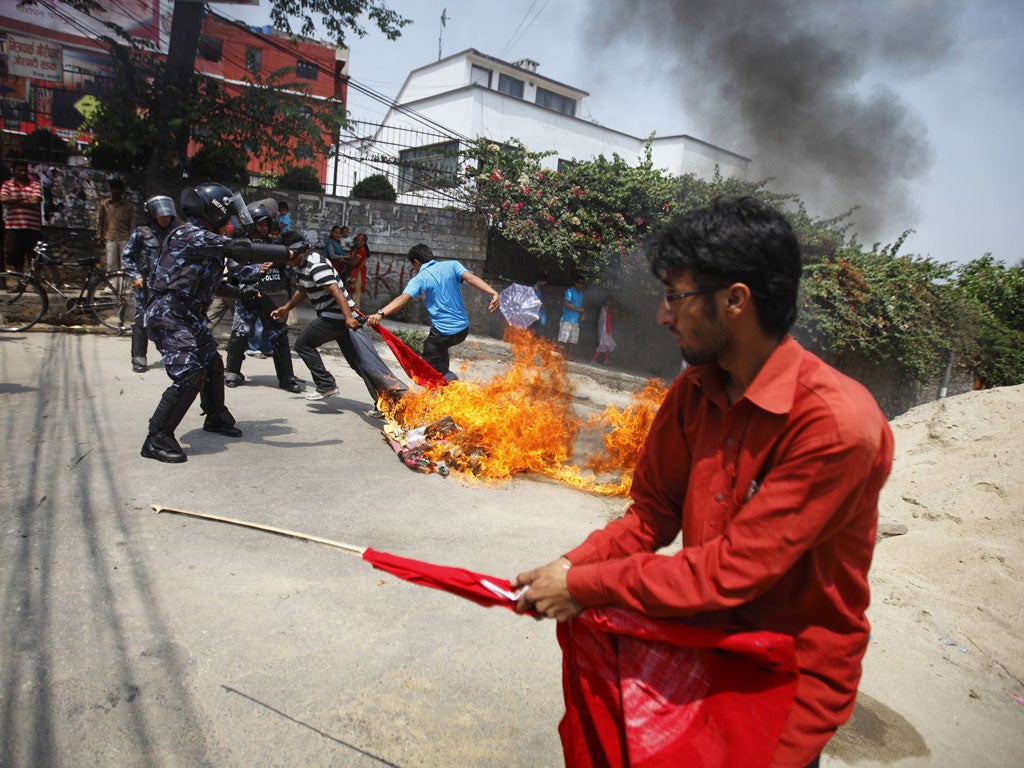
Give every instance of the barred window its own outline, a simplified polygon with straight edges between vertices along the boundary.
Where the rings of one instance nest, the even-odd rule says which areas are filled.
[[[400,152],[399,163],[399,192],[408,192],[413,190],[449,187],[458,185],[458,163],[459,141],[450,141],[408,149]]]
[[[262,52],[259,48],[246,47],[245,56],[246,68],[250,73],[259,74],[261,70],[261,64]]]
[[[317,80],[318,76],[318,68],[316,64],[311,62],[299,59],[296,63],[296,76],[300,78],[312,80]]]

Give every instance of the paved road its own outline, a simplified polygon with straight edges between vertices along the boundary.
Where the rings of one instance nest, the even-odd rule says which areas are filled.
[[[142,375],[130,373],[128,338],[33,332],[0,335],[0,421],[6,464],[0,486],[0,766],[561,766],[556,726],[562,711],[555,626],[472,604],[377,572],[353,554],[249,530],[150,511],[152,503],[241,518],[408,556],[505,576],[554,557],[618,511],[619,503],[548,482],[523,478],[494,487],[416,474],[401,465],[382,441],[362,384],[337,357],[330,361],[343,396],[315,404],[276,388],[271,360],[246,360],[247,385],[228,392],[229,404],[246,436],[236,441],[203,432],[197,403],[177,431],[189,462],[173,466],[139,458],[147,419],[168,381],[159,365]]]

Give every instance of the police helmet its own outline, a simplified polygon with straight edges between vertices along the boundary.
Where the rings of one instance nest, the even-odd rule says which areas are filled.
[[[261,201],[248,204],[248,209],[254,223],[258,223],[262,221],[268,221],[273,218],[273,214],[262,201]]]
[[[175,217],[176,213],[174,203],[172,199],[165,195],[156,195],[146,200],[144,204],[147,213],[155,220],[162,216],[166,216]]]
[[[213,182],[206,182],[194,188],[185,188],[181,195],[181,207],[184,214],[203,218],[213,226],[218,229],[226,224],[232,215],[240,212],[238,203],[240,199],[238,195],[222,184]]]

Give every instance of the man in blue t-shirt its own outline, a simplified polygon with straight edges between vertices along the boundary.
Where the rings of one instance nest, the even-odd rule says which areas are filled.
[[[563,306],[559,328],[558,341],[564,345],[564,350],[563,354],[566,359],[571,359],[571,346],[578,343],[581,316],[584,312],[583,305],[583,291],[584,281],[582,277],[576,277],[574,286],[567,289],[564,296]]]
[[[461,285],[462,281],[492,297],[488,307],[491,313],[499,308],[499,294],[483,280],[472,273],[457,261],[436,261],[431,250],[426,244],[421,243],[411,248],[408,254],[414,276],[399,295],[368,318],[368,323],[374,327],[385,317],[402,308],[414,297],[422,299],[431,318],[431,328],[423,347],[423,359],[451,382],[458,378],[450,369],[449,349],[465,340],[469,331],[469,320],[463,300]]]

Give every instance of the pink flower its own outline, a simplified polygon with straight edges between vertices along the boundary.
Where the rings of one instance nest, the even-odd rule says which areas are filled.
[[[500,170],[495,170],[490,174],[489,178],[491,181],[498,182],[502,181],[503,178]]]

